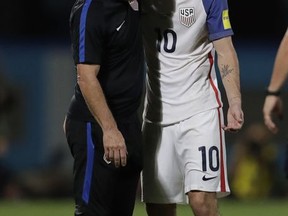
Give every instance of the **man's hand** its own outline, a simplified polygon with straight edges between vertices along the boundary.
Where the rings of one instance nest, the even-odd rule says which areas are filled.
[[[110,130],[103,131],[103,141],[104,153],[104,157],[109,161],[113,162],[116,168],[117,167],[122,166],[126,166],[127,162],[127,151],[125,141],[121,133],[118,129],[108,129]]]
[[[283,103],[280,97],[278,96],[268,95],[270,96],[266,96],[263,108],[263,112],[264,122],[267,127],[271,132],[275,134],[278,132],[278,128],[276,124],[273,119],[274,114],[278,119],[282,119],[283,117]]]
[[[227,123],[226,127],[224,124],[223,129],[226,131],[233,132],[237,132],[242,128],[244,121],[244,115],[240,105],[240,103],[236,103],[231,105],[230,106],[228,110],[227,117]]]

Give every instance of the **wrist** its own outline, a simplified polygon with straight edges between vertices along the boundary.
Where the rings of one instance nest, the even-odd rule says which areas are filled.
[[[273,91],[268,89],[268,87],[265,92],[265,95],[268,96],[276,96],[276,97],[280,96],[281,92],[280,90],[273,90]]]
[[[228,101],[230,106],[234,104],[241,104],[241,96],[234,96],[236,97],[229,98]]]

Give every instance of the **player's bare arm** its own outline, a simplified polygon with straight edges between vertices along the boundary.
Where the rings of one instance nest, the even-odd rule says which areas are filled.
[[[268,94],[267,95],[264,102],[263,111],[264,122],[267,127],[272,133],[278,133],[278,128],[273,118],[274,117],[281,119],[283,116],[283,104],[282,99],[278,96],[280,96],[280,91],[282,87],[287,80],[288,74],[288,60],[287,62],[288,56],[288,29],[279,46],[275,60],[271,80],[269,85],[267,89]]]
[[[244,121],[244,115],[242,110],[240,86],[240,82],[239,67],[238,58],[233,45],[231,37],[227,37],[214,41],[213,42],[218,58],[218,66],[222,80],[226,93],[229,105],[227,116],[227,125],[223,127],[225,130],[233,132],[241,129],[243,125]]]
[[[281,42],[276,56],[271,79],[268,89],[269,91],[274,92],[280,91],[282,87],[287,80],[288,74],[288,60],[287,62],[288,56],[288,28]]]
[[[127,152],[126,148],[125,141],[120,131],[118,130],[117,125],[109,108],[106,102],[106,100],[100,84],[97,77],[100,67],[99,65],[94,65],[79,64],[77,67],[77,81],[80,87],[82,93],[90,111],[101,127],[103,132],[103,138],[104,152],[105,156],[109,161],[113,161],[116,167],[122,166],[126,166],[127,156]]]

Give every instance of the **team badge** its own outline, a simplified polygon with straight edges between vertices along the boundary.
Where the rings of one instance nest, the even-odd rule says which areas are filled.
[[[192,8],[180,8],[179,11],[180,17],[179,15],[180,23],[183,25],[189,28],[190,27],[195,23],[195,10],[192,6]]]

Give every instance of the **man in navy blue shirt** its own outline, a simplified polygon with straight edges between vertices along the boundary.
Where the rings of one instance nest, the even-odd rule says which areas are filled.
[[[138,4],[136,0],[130,2],[122,0],[77,0],[71,10],[70,24],[73,54],[77,77],[75,89],[64,125],[64,129],[71,152],[74,158],[74,186],[76,210],[74,215],[93,216],[132,216],[135,202],[139,178],[142,168],[141,147],[141,125],[138,112],[141,101],[144,79],[144,58],[142,46]]]

